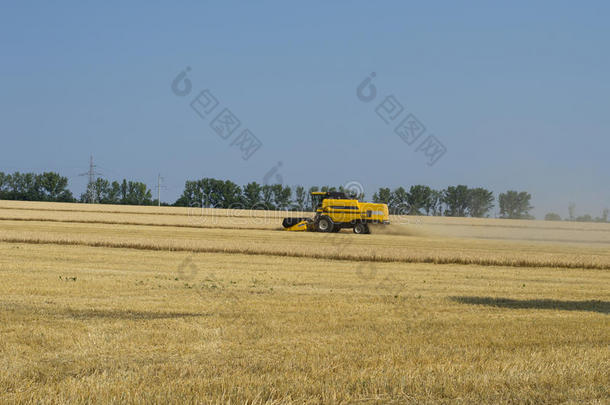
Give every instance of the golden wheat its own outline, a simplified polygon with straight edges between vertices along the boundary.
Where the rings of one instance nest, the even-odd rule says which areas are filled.
[[[11,242],[45,243],[176,251],[244,253],[248,254],[320,258],[358,261],[444,263],[510,266],[610,269],[610,252],[604,244],[553,244],[538,242],[522,242],[498,240],[481,240],[398,235],[355,235],[351,233],[328,234],[287,232],[279,230],[255,230],[220,228],[200,228],[130,225],[19,221],[3,220],[0,240]]]
[[[205,228],[188,222],[188,213],[175,209],[95,206],[0,202],[0,331],[0,403],[124,402],[129,403],[471,403],[603,403],[610,395],[610,357],[608,331],[610,327],[610,250],[603,226],[549,224],[538,221],[473,220],[434,218],[389,228],[372,235],[297,233],[279,231],[271,222],[266,229],[231,229],[224,212],[209,215],[222,224]],[[141,212],[137,215],[95,211],[101,208]],[[546,234],[530,235],[550,226]]]

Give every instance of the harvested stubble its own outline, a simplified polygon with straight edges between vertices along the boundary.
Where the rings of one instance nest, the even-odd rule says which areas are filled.
[[[610,303],[609,245],[602,242],[610,228],[580,229],[555,225],[557,236],[532,242],[526,231],[550,226],[543,222],[482,220],[424,219],[415,234],[374,235],[291,233],[270,229],[201,229],[185,226],[183,215],[170,208],[170,215],[155,214],[157,208],[143,208],[138,215],[96,212],[91,206],[27,203],[24,211],[15,203],[0,202],[0,218],[0,241],[0,402],[64,403],[68,402],[337,403],[341,402],[388,403],[424,402],[511,403],[602,402],[608,398]],[[101,216],[112,223],[90,223]],[[101,207],[132,211],[139,207]],[[144,222],[151,225],[125,225],[120,222]],[[78,210],[73,214],[56,208]]]
[[[308,233],[291,233],[275,230],[257,230],[218,228],[200,228],[128,225],[22,221],[4,220],[0,241],[30,243],[48,243],[62,245],[75,245],[172,251],[241,253],[245,254],[301,257],[356,261],[455,264],[471,264],[487,266],[547,267],[570,268],[610,269],[610,251],[602,244],[583,246],[579,244],[553,244],[538,242],[525,243],[490,240],[458,239],[386,235],[356,235],[349,233],[330,234]]]

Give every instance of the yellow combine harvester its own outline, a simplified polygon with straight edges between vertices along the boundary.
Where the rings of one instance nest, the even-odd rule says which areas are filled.
[[[359,234],[366,234],[370,233],[369,224],[389,224],[389,212],[386,204],[360,202],[356,199],[350,199],[342,192],[311,192],[312,201],[316,204],[316,215],[312,218],[285,218],[282,224],[285,229],[289,231],[339,232],[342,228],[352,228],[354,233]]]

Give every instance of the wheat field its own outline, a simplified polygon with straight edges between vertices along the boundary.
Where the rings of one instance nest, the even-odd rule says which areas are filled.
[[[425,217],[392,217],[392,225],[373,229],[372,235],[355,235],[347,230],[334,234],[284,232],[279,227],[285,212],[114,206],[0,201],[0,403],[210,403],[214,404],[361,403],[609,403],[610,392],[610,224]]]

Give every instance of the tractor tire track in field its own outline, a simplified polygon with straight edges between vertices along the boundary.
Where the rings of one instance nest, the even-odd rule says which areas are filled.
[[[199,246],[182,246],[145,242],[133,242],[110,240],[80,240],[67,238],[59,239],[48,239],[37,237],[0,237],[0,242],[21,244],[43,244],[127,249],[199,253],[219,253],[302,258],[362,262],[447,264],[504,267],[524,267],[541,268],[610,270],[610,264],[602,263],[564,262],[558,262],[547,260],[537,260],[518,258],[502,258],[498,259],[475,257],[437,257],[424,255],[408,257],[396,257],[363,255],[346,253],[300,252],[292,250],[281,250],[269,248],[255,248]]]

